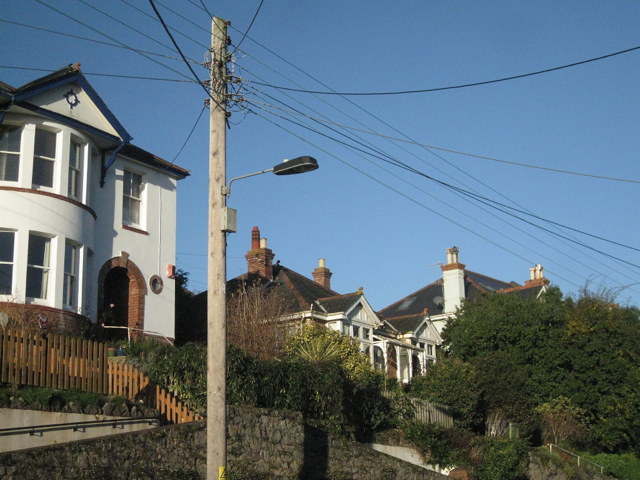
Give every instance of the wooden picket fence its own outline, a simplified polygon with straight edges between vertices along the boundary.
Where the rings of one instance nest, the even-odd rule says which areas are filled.
[[[99,394],[123,396],[134,401],[142,400],[144,404],[157,410],[163,420],[169,423],[182,423],[197,420],[202,418],[186,408],[170,393],[156,385],[152,384],[148,378],[131,365],[108,361],[106,344],[98,342],[52,334],[44,336],[37,330],[0,328],[0,382],[58,389],[67,389],[74,388]]]
[[[425,423],[438,423],[449,428],[453,427],[453,419],[446,407],[440,405],[435,403],[413,398],[411,400],[414,410],[414,416],[416,420]]]

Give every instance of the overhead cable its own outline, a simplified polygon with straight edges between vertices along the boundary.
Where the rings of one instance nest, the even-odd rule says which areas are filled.
[[[261,85],[281,90],[291,91],[310,94],[327,95],[352,96],[381,96],[411,94],[424,93],[464,88],[490,84],[528,77],[542,74],[577,66],[597,61],[638,50],[640,46],[630,48],[609,54],[586,60],[534,72],[491,80],[452,86],[427,89],[420,89],[400,91],[382,92],[348,92],[316,91],[271,85],[255,82]]]
[[[141,52],[118,40],[77,19],[72,16],[65,13],[46,3],[42,0],[35,0],[35,1],[48,8],[87,28],[98,33],[107,38],[144,57],[153,62],[167,69],[172,71],[185,78],[189,78],[188,76],[177,70],[164,64],[156,59],[152,58],[146,54]]]

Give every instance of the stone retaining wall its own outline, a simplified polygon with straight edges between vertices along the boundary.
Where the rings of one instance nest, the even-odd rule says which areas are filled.
[[[229,478],[258,480],[262,478],[288,480],[300,479],[309,480],[371,480],[442,480],[446,476],[412,465],[341,437],[332,436],[321,430],[304,424],[302,415],[298,413],[246,408],[228,407],[228,442]],[[95,439],[0,454],[0,478],[9,480],[72,479],[108,479],[119,480],[148,479],[195,479],[206,478],[206,421],[166,426],[149,431],[119,434]]]

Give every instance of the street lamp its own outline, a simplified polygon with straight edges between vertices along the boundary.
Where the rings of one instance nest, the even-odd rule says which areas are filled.
[[[319,168],[317,161],[308,155],[290,160],[286,160],[270,169],[230,179],[228,184],[224,185],[224,175],[218,176],[218,181],[223,180],[219,190],[223,200],[210,202],[210,213],[209,234],[210,240],[209,257],[209,289],[207,297],[207,322],[208,326],[207,345],[208,350],[207,359],[207,479],[226,478],[226,306],[226,239],[224,238],[227,234],[236,232],[236,210],[226,207],[226,201],[230,194],[230,186],[233,181],[269,172],[279,175],[288,175],[305,173]],[[215,221],[219,221],[219,228],[216,232]],[[218,241],[212,244],[211,239],[217,237]]]

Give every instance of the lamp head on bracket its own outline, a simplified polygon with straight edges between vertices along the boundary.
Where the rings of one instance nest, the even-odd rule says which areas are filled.
[[[286,160],[273,168],[273,173],[277,175],[288,175],[304,173],[318,169],[319,167],[317,160],[309,156],[301,156],[303,157],[298,157],[292,160]]]

